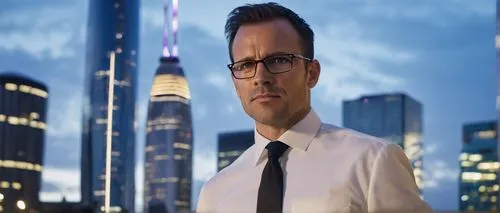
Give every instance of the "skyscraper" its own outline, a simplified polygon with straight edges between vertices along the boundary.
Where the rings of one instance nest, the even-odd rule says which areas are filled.
[[[156,72],[150,94],[147,117],[145,153],[145,168],[144,205],[145,213],[187,213],[191,211],[192,156],[193,145],[192,132],[192,122],[189,86],[180,63],[177,46],[177,11],[178,2],[173,0],[171,5],[165,3],[165,26],[163,52],[159,66]],[[172,30],[168,29],[169,20],[171,20]],[[168,39],[170,35],[172,39],[170,44]],[[168,12],[169,5],[172,13]],[[169,15],[173,16],[169,19]]]
[[[422,105],[418,102],[407,95],[402,93],[394,93],[392,94],[386,94],[363,96],[357,99],[343,102],[343,125],[347,128],[385,139],[390,142],[400,145],[404,150],[413,168],[417,186],[422,190],[422,172],[423,168],[422,163]]]
[[[32,79],[17,74],[9,73],[4,73],[0,75],[0,212],[10,212],[14,213],[23,211],[40,210],[39,196],[43,158],[45,135],[46,128],[48,91],[45,85]]]
[[[248,130],[246,131],[240,131],[221,133],[218,136],[218,152],[217,165],[218,171],[220,171],[229,165],[233,162],[247,149],[254,144],[254,130]]]
[[[86,55],[83,112],[83,120],[81,174],[81,198],[83,203],[96,205],[100,210],[109,204],[110,210],[115,211],[119,210],[123,211],[134,212],[135,184],[135,151],[136,107],[137,66],[138,50],[139,20],[139,0],[116,0],[112,1],[90,0],[86,42]]]
[[[465,211],[488,211],[500,209],[500,203],[498,202],[499,190],[499,182],[500,168],[499,157],[497,153],[497,125],[494,120],[489,122],[481,122],[465,124],[463,127],[463,138],[462,151],[460,155],[460,167],[461,171],[459,189],[459,209]]]

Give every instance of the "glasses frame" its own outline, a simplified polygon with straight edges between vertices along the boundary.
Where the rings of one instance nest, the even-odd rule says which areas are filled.
[[[281,54],[271,55],[259,60],[244,60],[232,63],[227,65],[232,75],[235,79],[249,79],[255,77],[257,70],[257,68],[258,64],[262,62],[264,66],[269,73],[275,74],[279,74],[288,72],[292,70],[293,66],[293,62],[295,58],[297,58],[305,60],[309,62],[310,62],[314,59],[311,59],[299,54],[293,54],[289,53],[291,54]],[[273,72],[269,69],[264,61],[270,58],[274,57],[278,57],[280,56],[287,56],[291,57],[291,65],[289,70],[281,72]],[[254,71],[252,76],[242,78],[240,77],[236,77],[232,69],[235,64],[238,63],[242,62],[246,62],[246,61],[255,63]]]

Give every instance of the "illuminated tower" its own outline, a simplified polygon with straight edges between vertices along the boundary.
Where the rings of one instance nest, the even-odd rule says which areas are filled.
[[[423,175],[422,173],[423,169],[422,148],[423,150],[422,137],[423,130],[422,125],[422,106],[420,103],[404,93],[372,95],[363,96],[358,99],[345,101],[343,103],[343,126],[367,134],[382,138],[388,141],[401,146],[409,159],[414,171],[415,181],[420,190],[422,197]]]
[[[39,202],[39,194],[41,182],[41,177],[47,114],[46,116],[48,94],[46,85],[20,75],[9,73],[0,74],[0,212],[9,212],[13,213],[22,212],[30,212],[40,209]]]
[[[499,183],[500,167],[499,158],[497,152],[497,125],[495,121],[485,121],[464,124],[462,128],[462,134],[463,138],[462,149],[460,156],[460,169],[459,194],[459,211],[489,212],[497,212],[500,208],[500,203],[498,199],[500,188]]]
[[[115,0],[111,1],[95,0],[90,0],[87,28],[83,109],[81,169],[81,198],[84,205],[94,205],[100,210],[115,212],[135,212],[135,170],[136,104],[137,69],[140,0]]]
[[[178,26],[177,18],[178,0],[173,0],[171,5],[172,14],[168,13],[169,3],[165,3],[164,11],[165,17],[165,26],[163,46],[163,54],[160,60],[160,64],[156,72],[151,90],[148,108],[146,133],[145,156],[145,167],[144,208],[146,213],[185,213],[190,212],[192,172],[192,152],[193,148],[192,133],[192,125],[189,87],[182,68],[179,63],[177,43],[177,32]],[[169,28],[169,15],[172,15],[171,30]],[[172,38],[171,45],[168,39],[171,34]]]

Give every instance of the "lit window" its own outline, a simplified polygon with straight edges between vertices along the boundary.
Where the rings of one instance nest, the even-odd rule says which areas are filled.
[[[42,122],[38,122],[38,128],[45,130],[46,128],[46,124]]]
[[[468,154],[466,153],[461,153],[460,156],[460,160],[463,160],[461,161],[466,160],[468,159]]]
[[[478,190],[480,191],[478,192],[484,192],[486,189],[487,188],[483,185],[481,185]]]
[[[17,190],[21,189],[21,187],[22,187],[20,183],[17,182],[13,182],[12,185],[13,188]]]
[[[475,162],[481,161],[482,159],[482,155],[478,154],[472,154],[469,156],[469,160]]]
[[[10,187],[10,183],[5,181],[1,181],[3,182],[0,182],[0,187],[3,188],[9,188]]]
[[[490,199],[492,203],[493,201],[493,203],[497,202],[497,197],[496,196],[492,196]]]
[[[0,122],[4,122],[6,119],[6,115],[0,114]]]
[[[19,209],[21,210],[25,210],[26,209],[26,205],[24,201],[20,200],[16,202],[18,203],[16,204]]]
[[[31,87],[26,85],[20,85],[19,90],[22,92],[29,93],[31,89]]]
[[[38,126],[38,122],[36,121],[31,121],[30,124],[31,127],[36,128]]]
[[[0,195],[0,203],[4,198],[4,196],[1,192]]]
[[[48,93],[47,92],[37,88],[32,88],[31,90],[31,94],[44,98],[47,98],[48,97]]]
[[[495,39],[496,43],[495,41],[496,45],[496,48],[500,48],[500,35],[496,35]]]
[[[492,188],[493,190],[494,191],[498,191],[500,187],[499,184],[495,184],[495,186],[494,184]]]
[[[118,47],[116,50],[117,53],[122,53],[122,48]]]
[[[8,120],[9,124],[15,125],[19,124],[19,120],[18,118],[13,116],[9,116]]]
[[[500,162],[482,162],[478,164],[477,167],[480,170],[496,170],[500,168]]]
[[[123,36],[123,34],[121,33],[117,33],[116,36],[117,39],[121,39]]]
[[[467,201],[469,198],[469,196],[467,195],[462,195],[461,198],[462,201]]]
[[[16,91],[17,89],[17,85],[12,83],[6,83],[5,86],[6,89],[12,91]]]
[[[39,119],[39,117],[40,117],[38,113],[34,112],[33,112],[31,113],[30,114],[30,115],[32,119]]]
[[[23,125],[27,125],[28,123],[28,119],[26,118],[20,118],[19,121],[20,124]]]
[[[461,162],[461,166],[464,167],[470,167],[474,165],[476,163],[474,163],[470,161],[465,160]]]

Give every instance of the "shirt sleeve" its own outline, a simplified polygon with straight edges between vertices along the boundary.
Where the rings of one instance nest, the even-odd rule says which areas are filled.
[[[395,144],[386,144],[379,152],[374,163],[369,184],[367,204],[368,212],[396,212],[419,213],[429,213],[434,211],[425,201],[421,199],[419,191],[415,181],[413,170],[408,159],[400,146]]]
[[[200,192],[197,203],[196,210],[195,212],[198,213],[210,213],[214,212],[212,204],[210,200],[209,200],[211,196],[209,194],[207,183],[205,183],[205,184],[200,191]]]

